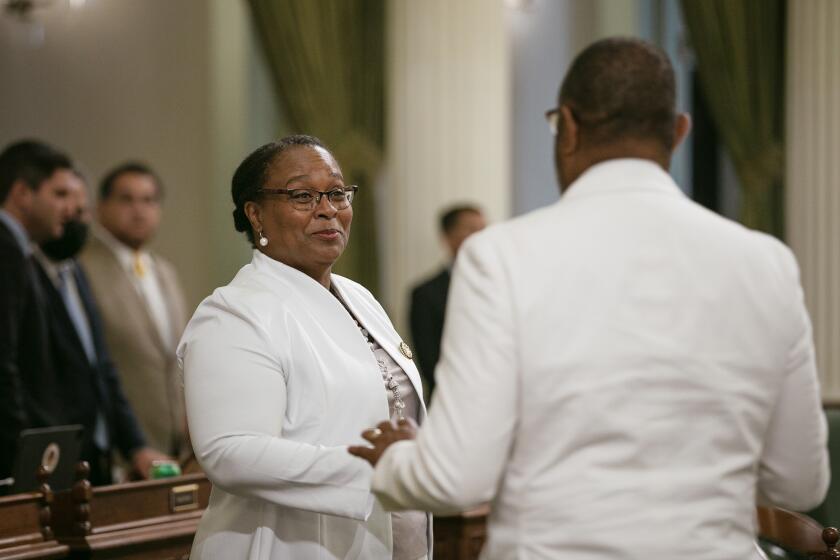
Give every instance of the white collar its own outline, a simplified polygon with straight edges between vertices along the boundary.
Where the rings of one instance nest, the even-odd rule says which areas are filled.
[[[636,158],[621,158],[608,160],[597,164],[588,169],[576,180],[569,187],[561,197],[561,201],[571,200],[584,196],[590,196],[604,194],[616,194],[637,193],[643,191],[682,196],[684,195],[671,176],[661,167],[651,160]]]
[[[72,259],[67,259],[56,262],[45,255],[39,246],[33,246],[33,254],[52,282],[57,288],[61,283],[60,277],[61,273],[72,268]]]

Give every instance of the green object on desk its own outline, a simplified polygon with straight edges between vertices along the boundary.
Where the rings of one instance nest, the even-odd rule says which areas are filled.
[[[178,464],[172,461],[154,461],[151,469],[150,476],[151,479],[156,479],[180,476],[181,474],[181,470]]]

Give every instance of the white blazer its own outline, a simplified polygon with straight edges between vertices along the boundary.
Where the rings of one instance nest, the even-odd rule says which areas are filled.
[[[359,434],[389,416],[387,396],[378,365],[364,337],[341,303],[319,283],[302,273],[255,251],[251,264],[244,266],[228,286],[219,288],[199,305],[177,348],[184,372],[187,411],[192,442],[198,460],[213,485],[210,503],[202,519],[193,546],[192,559],[304,560],[309,559],[391,559],[392,546],[391,520],[370,491],[372,470],[368,464],[346,453],[347,445],[364,443]],[[422,390],[417,369],[398,349],[401,340],[382,308],[365,288],[345,278],[333,274],[332,283],[359,321],[406,372],[422,402]]]
[[[821,407],[811,331],[793,255],[780,242],[717,216],[684,197],[667,173],[648,160],[614,160],[590,168],[555,205],[471,236],[459,253],[452,280],[435,393],[428,418],[415,442],[398,442],[386,452],[375,470],[374,488],[387,509],[404,507],[442,512],[492,501],[488,540],[482,559],[531,559],[618,560],[624,559],[741,560],[753,557],[755,499],[802,511],[820,503],[828,484],[825,419]]]

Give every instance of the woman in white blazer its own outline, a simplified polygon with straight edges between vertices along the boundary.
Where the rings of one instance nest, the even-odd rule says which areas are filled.
[[[355,186],[345,185],[338,163],[317,139],[307,136],[291,136],[261,147],[244,160],[233,175],[232,190],[236,230],[245,232],[255,248],[251,263],[243,267],[229,285],[218,289],[201,303],[185,331],[177,352],[184,371],[186,400],[192,443],[199,462],[213,484],[213,491],[193,544],[192,559],[377,559],[418,560],[431,556],[431,519],[425,512],[386,513],[370,491],[372,468],[345,451],[363,429],[386,418],[422,421],[425,414],[420,379],[408,350],[380,305],[362,285],[331,273],[332,265],[343,252],[349,237]]]

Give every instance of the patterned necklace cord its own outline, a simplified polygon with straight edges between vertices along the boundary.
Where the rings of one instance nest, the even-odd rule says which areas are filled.
[[[399,421],[405,420],[404,414],[405,404],[403,400],[399,389],[399,385],[391,373],[388,372],[387,365],[384,360],[376,357],[374,348],[375,346],[375,341],[368,331],[363,327],[349,309],[343,300],[333,292],[333,293],[345,308],[366,340],[378,364],[386,389],[391,391],[394,403],[394,410],[390,414],[396,413],[397,417]]]

